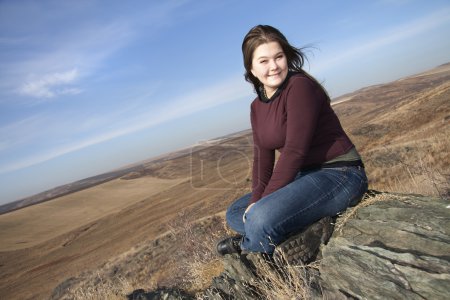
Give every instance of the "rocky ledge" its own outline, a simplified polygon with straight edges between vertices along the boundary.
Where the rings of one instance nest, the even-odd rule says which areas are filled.
[[[448,299],[450,292],[450,201],[419,196],[390,195],[386,194],[379,196],[385,201],[377,201],[372,204],[358,209],[333,235],[328,244],[322,251],[323,258],[319,267],[322,287],[327,298],[334,299],[356,298],[385,299]]]
[[[385,299],[448,299],[450,292],[450,201],[416,195],[400,195],[383,193],[367,198],[360,204],[338,217],[331,238],[329,228],[323,220],[302,233],[300,240],[309,246],[301,248],[293,255],[287,254],[287,262],[279,256],[268,258],[258,254],[238,255],[225,255],[224,260],[224,272],[213,280],[211,285],[203,294],[201,299]],[[189,299],[188,295],[181,296],[177,299]],[[298,263],[299,256],[306,264]]]

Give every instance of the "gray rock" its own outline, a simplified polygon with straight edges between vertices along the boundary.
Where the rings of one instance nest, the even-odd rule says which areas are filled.
[[[302,265],[310,261],[315,258],[321,245],[327,242],[331,235],[333,230],[333,221],[331,217],[326,217],[313,224],[300,233],[293,236],[277,247],[273,257],[257,253],[250,253],[243,255],[234,254],[230,255],[225,255],[223,259],[224,271],[221,275],[213,279],[212,284],[205,292],[205,298],[210,299],[260,299],[262,292],[258,287],[266,280],[271,280],[263,276],[268,275],[271,277],[285,276],[283,277],[294,276],[296,274],[287,274],[282,269],[287,266]],[[305,277],[314,277],[312,270],[303,269]]]
[[[358,299],[448,299],[450,295],[450,216],[449,201],[414,195],[384,195],[387,200],[376,202],[371,205],[359,208],[354,216],[345,222],[341,232],[335,232],[327,246],[323,248],[319,270],[324,297],[328,299],[343,299],[352,297]]]
[[[194,300],[194,297],[178,289],[170,288],[160,288],[156,290],[148,292],[142,289],[135,290],[131,294],[127,295],[127,300]]]
[[[255,288],[252,284],[257,278],[255,265],[254,265],[253,261],[258,259],[259,254],[251,253],[250,254],[244,255],[233,254],[224,256],[223,260],[224,270],[220,276],[213,278],[212,285],[204,292],[206,299],[255,299],[256,295]]]

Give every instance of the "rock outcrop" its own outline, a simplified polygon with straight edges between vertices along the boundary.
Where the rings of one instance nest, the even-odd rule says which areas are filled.
[[[312,283],[316,281],[311,280],[311,270],[295,268],[293,266],[314,260],[318,252],[320,245],[328,241],[332,233],[333,225],[333,218],[326,217],[310,226],[300,234],[292,237],[279,246],[272,257],[256,253],[226,255],[223,259],[224,267],[224,272],[219,276],[213,279],[211,287],[205,291],[205,296],[209,299],[261,299],[266,291],[261,291],[261,287],[264,290],[278,288],[273,286],[267,286],[268,282],[281,281],[283,286],[277,287],[285,290],[284,281],[287,280],[295,281],[303,292],[310,294],[310,290],[306,291],[306,282]],[[291,277],[299,277],[298,279],[290,278]],[[296,291],[288,291],[291,293]]]
[[[315,262],[313,267],[297,266],[301,280],[306,280],[309,290],[301,292],[307,298],[316,299],[448,299],[450,291],[450,202],[445,200],[413,195],[382,194],[365,201],[338,218],[336,228],[328,244],[321,247],[320,259]],[[261,274],[267,273],[267,269],[262,271],[260,269],[265,259],[260,255],[251,254],[246,256],[231,255],[224,258],[224,271],[221,276],[215,278],[206,293],[207,299],[255,299],[262,298],[260,289],[261,283],[273,280],[266,278],[261,279]],[[278,272],[283,278],[290,277],[285,272],[286,264]],[[277,267],[272,260],[266,261],[274,271]],[[293,268],[289,263],[287,267]]]
[[[194,300],[194,297],[180,290],[171,288],[161,288],[154,291],[147,292],[142,289],[136,290],[130,294],[126,296],[128,300],[161,300],[159,299],[166,300]]]
[[[448,201],[418,196],[384,195],[385,201],[377,201],[371,205],[358,209],[354,217],[350,218],[343,225],[340,230],[336,231],[329,243],[322,251],[323,258],[320,263],[320,280],[325,297],[331,299],[361,298],[376,299],[448,299],[450,292],[450,209]]]

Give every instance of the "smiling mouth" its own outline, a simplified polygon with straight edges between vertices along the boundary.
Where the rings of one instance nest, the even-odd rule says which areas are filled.
[[[276,75],[272,75],[267,77],[268,80],[278,80],[282,77],[278,74]]]

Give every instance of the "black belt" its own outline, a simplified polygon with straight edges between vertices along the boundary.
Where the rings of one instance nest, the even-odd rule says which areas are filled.
[[[307,166],[307,167],[301,169],[301,171],[307,171],[324,168],[336,168],[340,167],[357,166],[364,168],[364,162],[363,164],[362,160],[354,160],[352,161],[338,161],[326,164],[318,165]]]

